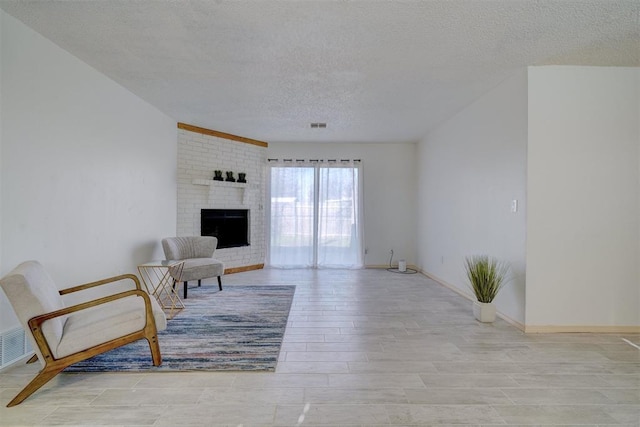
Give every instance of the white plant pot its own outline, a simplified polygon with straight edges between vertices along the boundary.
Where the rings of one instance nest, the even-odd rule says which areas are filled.
[[[482,303],[474,300],[473,307],[473,312],[476,319],[481,322],[486,323],[491,323],[495,321],[496,315],[496,309],[494,303]]]

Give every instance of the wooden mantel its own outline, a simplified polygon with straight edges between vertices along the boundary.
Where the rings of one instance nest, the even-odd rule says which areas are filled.
[[[193,132],[226,139],[240,142],[254,145],[262,147],[268,147],[268,143],[261,141],[248,138],[226,133],[208,129],[187,124],[179,122],[178,121],[177,128]]]

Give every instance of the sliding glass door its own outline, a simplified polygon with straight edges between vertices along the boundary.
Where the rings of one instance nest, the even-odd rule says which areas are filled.
[[[340,268],[362,268],[361,174],[360,166],[352,163],[343,164],[308,164],[299,162],[295,165],[270,165],[271,185],[269,265],[276,267],[301,268],[325,267]]]
[[[270,252],[269,250],[270,265],[281,267],[310,267],[314,265],[315,229],[315,213],[314,209],[315,193],[315,169],[307,167],[271,167]]]

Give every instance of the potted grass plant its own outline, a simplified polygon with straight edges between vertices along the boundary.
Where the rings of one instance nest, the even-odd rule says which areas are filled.
[[[474,302],[473,309],[475,318],[481,322],[490,323],[494,321],[496,316],[496,309],[493,300],[501,289],[506,283],[506,278],[509,268],[508,264],[486,255],[479,255],[465,258],[465,270],[472,290],[477,300]]]

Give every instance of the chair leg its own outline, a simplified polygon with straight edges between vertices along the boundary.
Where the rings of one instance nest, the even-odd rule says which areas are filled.
[[[161,354],[158,341],[156,336],[154,335],[150,337],[145,337],[148,341],[152,357],[153,365],[156,366],[160,366],[162,362]]]
[[[35,354],[25,363],[30,364],[36,362],[38,360],[38,356]]]
[[[183,285],[184,287],[183,293],[184,297],[184,299],[187,299],[187,293],[188,283],[186,280]]]
[[[44,385],[54,377],[67,366],[62,367],[50,368],[45,367],[23,390],[10,401],[7,407],[11,407],[19,404]]]
[[[219,290],[222,291],[222,287],[221,276],[218,276],[217,278],[219,286]]]
[[[202,286],[201,285],[201,279],[199,279],[198,282],[198,287]]]

